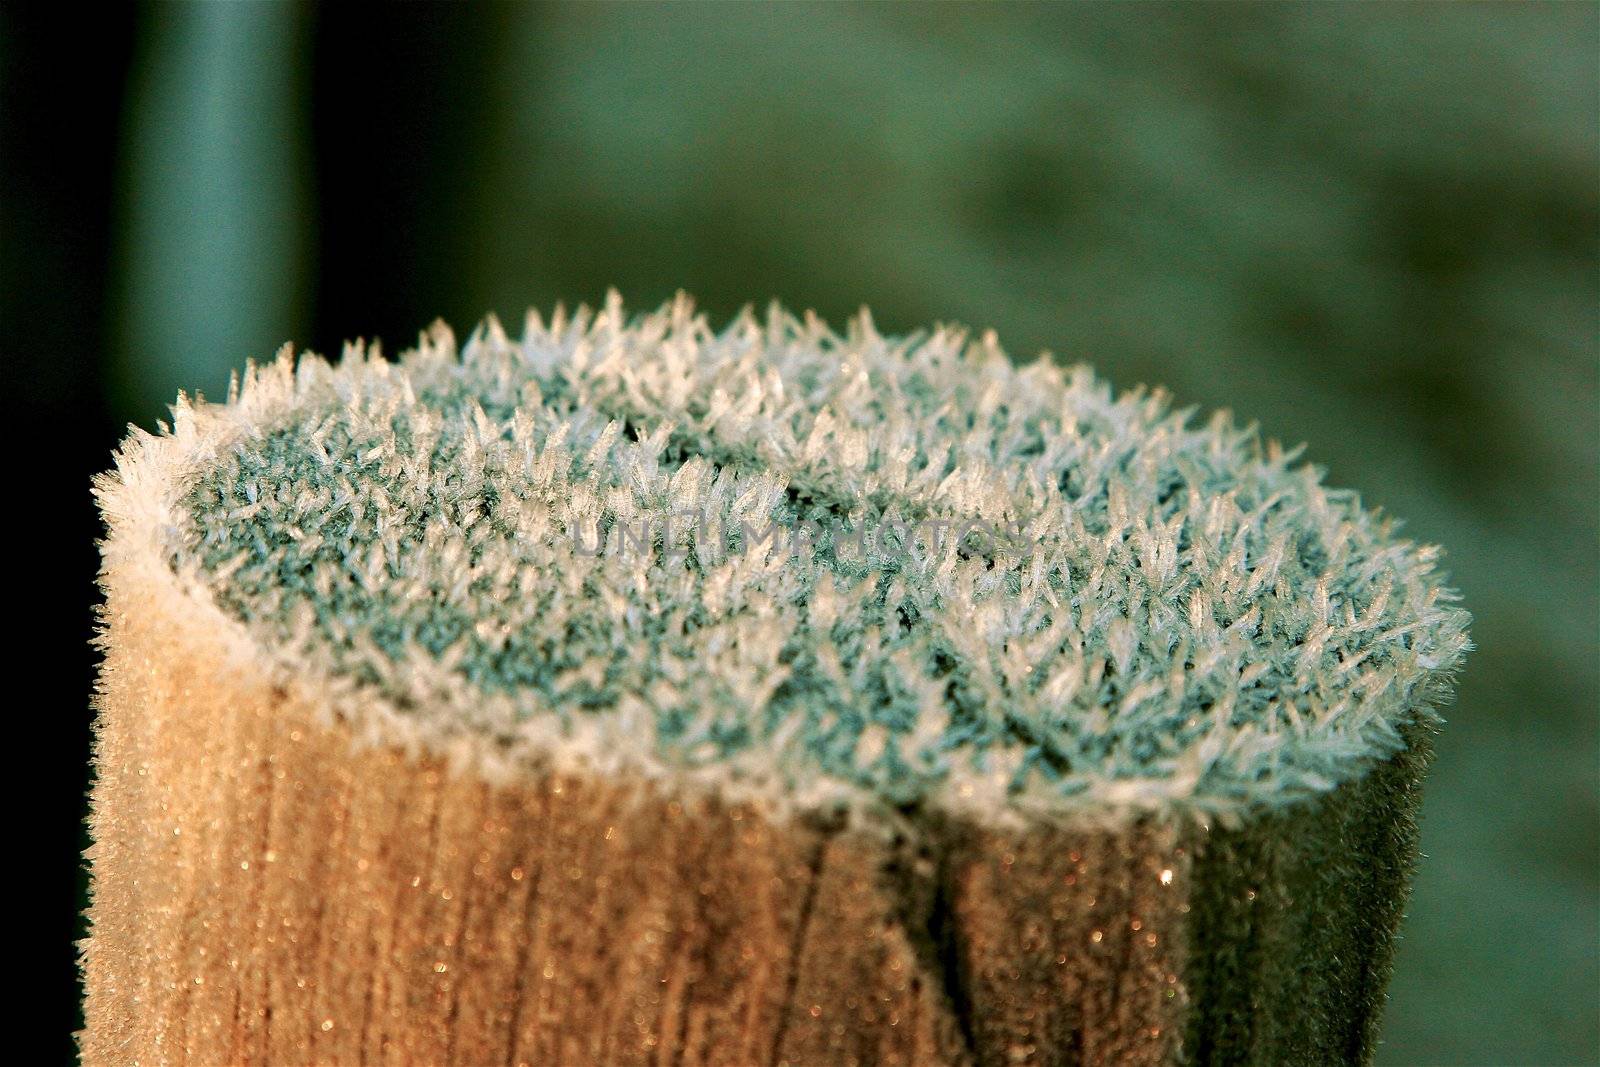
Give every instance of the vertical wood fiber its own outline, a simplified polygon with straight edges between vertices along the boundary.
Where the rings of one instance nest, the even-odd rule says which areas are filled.
[[[87,1064],[724,1064],[1087,1064],[1360,1062],[1370,1057],[1415,840],[1413,819],[1427,739],[1321,802],[1225,831],[1198,832],[1138,821],[1119,831],[994,830],[931,820],[917,842],[805,818],[777,824],[749,807],[666,795],[639,784],[557,775],[494,786],[420,754],[358,746],[236,656],[204,624],[154,611],[136,581],[110,574],[98,744],[84,1058]]]

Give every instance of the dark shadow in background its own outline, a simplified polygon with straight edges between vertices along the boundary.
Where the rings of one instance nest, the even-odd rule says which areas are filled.
[[[418,5],[404,10],[332,3],[317,9],[310,85],[315,248],[310,331],[299,340],[312,350],[335,355],[350,338],[381,339],[388,354],[395,355],[437,316],[457,325],[476,321],[486,309],[466,306],[461,286],[463,242],[474,184],[463,177],[472,173],[484,139],[484,101],[492,96],[505,11],[493,5]]]
[[[42,990],[43,1011],[31,1010],[18,1024],[71,1062],[79,1015],[76,958],[65,946],[80,936],[85,880],[81,861],[89,737],[88,695],[93,684],[92,619],[99,521],[89,495],[89,477],[103,468],[121,433],[102,386],[103,362],[114,340],[105,295],[111,282],[112,204],[123,88],[132,60],[133,9],[115,4],[95,14],[96,32],[84,35],[85,12],[66,6],[34,7],[0,4],[0,301],[0,323],[9,393],[23,399],[24,422],[5,466],[24,475],[5,511],[19,544],[7,591],[18,610],[9,620],[22,637],[6,707],[14,779],[24,791],[9,821],[32,840],[8,861],[18,899],[34,902],[15,906],[14,931],[30,934],[43,927],[43,950],[24,953],[29,973],[17,979]]]

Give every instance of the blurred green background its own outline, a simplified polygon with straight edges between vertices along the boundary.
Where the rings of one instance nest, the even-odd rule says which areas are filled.
[[[1600,1063],[1600,653],[1600,438],[1600,6],[1571,5],[614,5],[367,8],[179,5],[140,8],[126,19],[125,74],[112,115],[100,390],[110,416],[150,426],[180,386],[221,397],[229,370],[286,342],[332,352],[349,336],[379,337],[395,352],[437,315],[464,333],[489,309],[518,325],[525,307],[598,300],[614,284],[640,310],[687,289],[717,318],[773,297],[839,321],[865,303],[887,331],[952,320],[996,329],[1011,353],[1091,361],[1116,384],[1165,383],[1182,403],[1230,407],[1328,467],[1331,481],[1404,518],[1413,536],[1444,545],[1477,641],[1441,742],[1425,808],[1424,861],[1400,952],[1380,1063]]]

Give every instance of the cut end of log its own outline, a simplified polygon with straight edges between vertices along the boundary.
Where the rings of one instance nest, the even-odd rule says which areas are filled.
[[[1220,418],[1196,428],[1159,393],[1115,394],[1085,369],[1011,365],[992,340],[945,328],[909,339],[883,338],[863,315],[844,336],[777,311],[714,331],[683,301],[631,322],[614,299],[600,312],[531,320],[520,342],[489,322],[460,351],[441,325],[395,365],[354,349],[336,366],[311,356],[251,369],[227,404],[179,403],[170,433],[133,436],[96,489],[109,524],[84,1052],[89,1063],[1230,1063],[1369,1056],[1415,848],[1415,812],[1435,714],[1468,641],[1434,557],[1276,447]]]

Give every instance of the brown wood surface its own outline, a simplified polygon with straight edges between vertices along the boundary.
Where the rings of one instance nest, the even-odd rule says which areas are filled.
[[[944,824],[902,836],[813,819],[773,820],[748,807],[667,795],[639,784],[553,775],[496,786],[425,756],[359,745],[222,646],[205,625],[162,616],[133,584],[111,574],[94,811],[92,934],[86,945],[87,1065],[168,1064],[991,1064],[1160,1063],[1175,1055],[1186,995],[1181,981],[1189,860],[1176,832],[1139,825],[1120,832],[1003,832]]]

